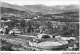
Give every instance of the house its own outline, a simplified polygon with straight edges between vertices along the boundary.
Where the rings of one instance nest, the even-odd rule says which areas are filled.
[[[16,35],[20,35],[21,33],[21,31],[19,29],[15,28],[14,27],[13,31],[15,34]]]

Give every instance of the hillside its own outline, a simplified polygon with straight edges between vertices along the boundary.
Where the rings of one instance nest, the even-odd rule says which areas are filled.
[[[34,12],[41,12],[45,14],[52,14],[65,12],[69,12],[72,11],[70,12],[74,11],[73,12],[77,11],[78,13],[79,9],[79,6],[77,5],[61,5],[51,6],[39,5],[25,5],[23,6],[26,10],[27,9]]]
[[[24,11],[22,11],[14,9],[9,8],[1,7],[1,14],[6,13],[12,13],[17,14],[20,13],[18,14],[23,13],[27,13]]]
[[[0,7],[9,8],[21,11],[29,12],[30,14],[30,12],[33,13],[29,10],[21,7],[21,6],[9,4],[10,3],[0,2],[1,6],[0,4]]]
[[[22,6],[9,4],[4,2],[0,2],[1,3],[0,7],[10,8],[19,10],[27,12],[32,12],[30,13],[35,12],[40,12],[46,14],[53,14],[67,12],[72,12],[73,10],[73,12],[77,11],[78,13],[79,9],[79,5],[73,5],[75,4],[67,5],[62,5],[50,6],[46,6],[41,4],[33,5],[24,5]]]
[[[69,21],[74,22],[72,21],[78,22],[79,20],[79,6],[77,5],[62,5],[50,6],[40,5],[42,4],[34,5],[26,5],[22,6],[14,5],[2,2],[0,8],[1,6],[1,11],[2,15],[4,13],[9,13],[18,14],[21,16],[19,17],[26,18],[34,18],[35,16],[39,18],[36,19],[39,20],[48,20],[57,21],[61,21],[62,23],[62,21],[66,22],[64,21],[69,22]],[[38,17],[38,16],[39,16],[40,17]]]

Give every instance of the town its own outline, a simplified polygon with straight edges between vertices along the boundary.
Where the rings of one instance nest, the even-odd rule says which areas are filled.
[[[61,13],[47,14],[39,12],[27,12],[23,11],[10,8],[1,7],[1,18],[0,22],[1,26],[0,30],[1,36],[0,35],[1,45],[0,44],[1,51],[78,51],[79,49],[79,12],[77,11],[72,11]]]

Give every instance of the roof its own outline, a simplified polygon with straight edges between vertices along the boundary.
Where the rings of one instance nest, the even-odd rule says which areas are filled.
[[[46,34],[40,34],[39,33],[38,38],[42,39],[40,38],[44,36],[42,35],[47,35],[51,37],[53,36]]]

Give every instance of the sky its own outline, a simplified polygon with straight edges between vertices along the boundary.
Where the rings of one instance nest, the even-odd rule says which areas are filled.
[[[1,2],[4,2],[16,5],[22,5],[20,6],[25,5],[31,5],[40,4],[49,6],[60,5],[64,5],[77,4],[79,5],[79,0],[1,0]]]

